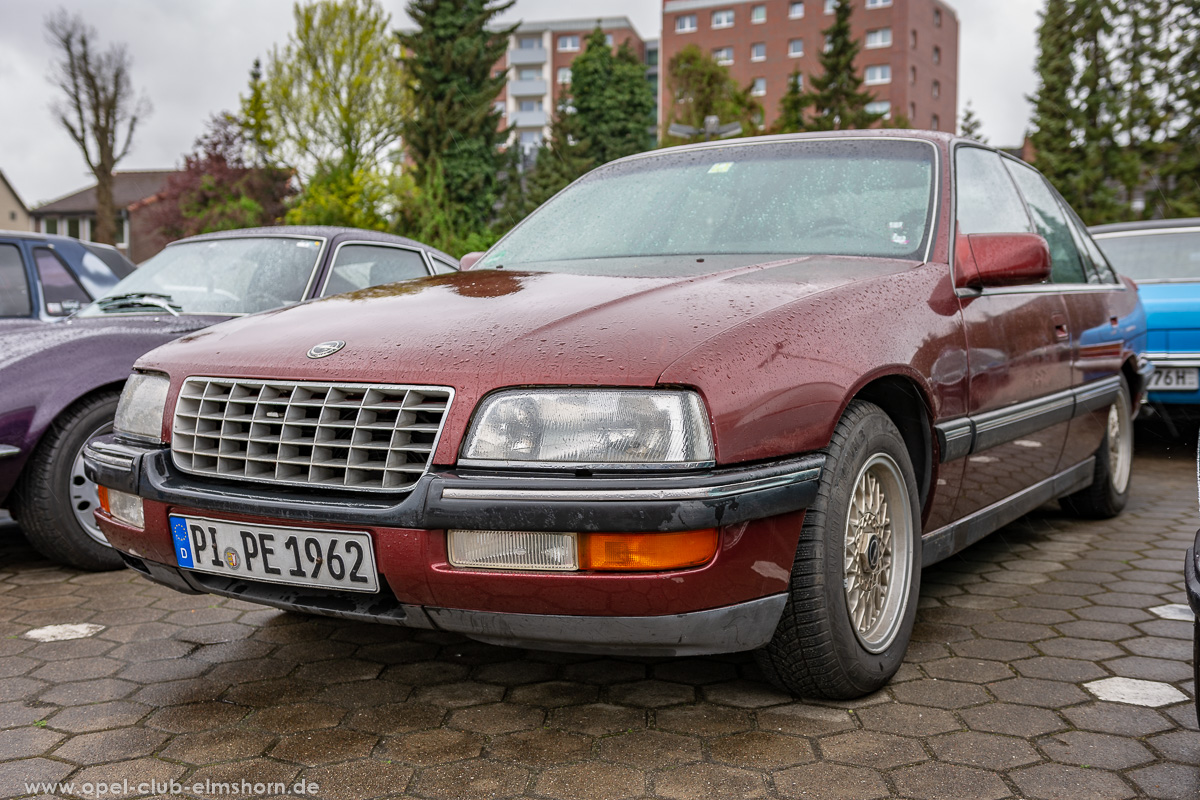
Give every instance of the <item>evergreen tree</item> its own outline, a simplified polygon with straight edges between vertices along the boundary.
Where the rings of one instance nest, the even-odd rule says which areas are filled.
[[[810,102],[802,87],[802,75],[798,70],[789,75],[788,87],[779,104],[779,112],[772,131],[778,133],[794,133],[806,130],[806,123],[805,112]]]
[[[1114,6],[1112,0],[1077,0],[1074,6],[1073,28],[1076,75],[1072,89],[1075,131],[1072,145],[1077,149],[1076,170],[1058,188],[1073,208],[1090,224],[1116,221],[1126,215],[1118,201],[1111,177],[1119,172],[1123,154],[1116,144],[1116,96],[1108,47],[1113,31]]]
[[[863,81],[858,74],[854,63],[862,44],[853,38],[850,25],[851,7],[849,0],[838,0],[833,24],[823,32],[828,44],[820,56],[822,73],[811,79],[812,89],[807,96],[808,104],[814,109],[807,126],[809,130],[831,130],[864,128],[881,119],[883,115],[866,112],[866,106],[874,100],[874,94],[861,90]]]
[[[260,60],[256,58],[251,66],[248,95],[240,98],[240,110],[239,123],[251,151],[251,157],[254,165],[261,167],[271,163],[276,146],[271,131],[271,125],[265,98],[265,87]]]
[[[970,100],[968,100],[965,106],[962,118],[960,124],[960,135],[965,138],[974,140],[983,143],[987,143],[989,139],[981,134],[982,122],[975,113]]]
[[[506,156],[500,148],[508,133],[502,126],[503,112],[493,106],[507,78],[493,73],[494,66],[506,53],[508,39],[516,27],[495,28],[494,17],[510,8],[515,0],[410,0],[407,9],[417,29],[398,34],[413,91],[414,111],[403,124],[406,149],[414,164],[415,180],[427,196],[441,194],[457,221],[471,231],[484,231],[492,217]],[[433,184],[439,175],[443,186]]]
[[[1072,54],[1074,47],[1071,0],[1047,0],[1037,33],[1039,53],[1036,62],[1038,84],[1035,94],[1030,98],[1034,107],[1032,120],[1033,130],[1030,139],[1034,149],[1037,168],[1057,187],[1065,186],[1079,168],[1074,142],[1075,132],[1072,122],[1076,113],[1072,105],[1071,89],[1076,75]]]
[[[706,116],[717,116],[721,123],[740,122],[746,133],[756,130],[762,114],[762,106],[752,97],[749,87],[739,87],[726,67],[719,65],[711,55],[702,51],[697,45],[689,44],[673,56],[667,66],[667,84],[671,105],[668,116],[668,124],[676,122],[702,130]],[[664,143],[679,142],[664,132]]]
[[[574,61],[571,68],[570,96],[574,111],[573,126],[587,136],[587,158],[597,165],[647,149],[649,131],[655,124],[655,102],[653,93],[645,77],[645,67],[628,42],[621,43],[615,53],[598,26],[587,39],[586,48]],[[564,118],[560,108],[559,119]]]
[[[1177,56],[1172,63],[1173,86],[1169,98],[1174,112],[1171,135],[1163,154],[1164,166],[1159,184],[1166,200],[1161,212],[1166,216],[1200,216],[1200,27],[1194,23],[1200,16],[1200,0],[1185,0],[1178,3],[1167,27],[1178,32],[1176,47]]]

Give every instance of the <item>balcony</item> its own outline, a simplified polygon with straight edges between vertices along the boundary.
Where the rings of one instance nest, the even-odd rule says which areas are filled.
[[[536,111],[515,111],[510,114],[509,119],[509,124],[517,128],[544,127],[547,123],[547,116],[544,110]]]
[[[546,63],[548,56],[547,50],[543,48],[527,49],[519,49],[508,50],[508,62],[510,66],[538,65]]]
[[[515,97],[523,97],[532,96],[543,97],[547,92],[547,82],[544,80],[512,80],[507,85],[507,90],[509,95]]]

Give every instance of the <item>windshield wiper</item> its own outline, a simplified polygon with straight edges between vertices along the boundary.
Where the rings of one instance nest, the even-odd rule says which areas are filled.
[[[104,297],[96,301],[96,305],[103,311],[143,307],[152,307],[164,309],[174,316],[179,316],[182,306],[173,302],[171,296],[167,294],[148,292],[135,292]]]

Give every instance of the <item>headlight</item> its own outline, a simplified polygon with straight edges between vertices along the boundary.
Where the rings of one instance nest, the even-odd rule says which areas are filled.
[[[134,373],[127,381],[115,415],[114,430],[118,434],[146,441],[161,442],[164,411],[170,383],[166,375],[154,373]]]
[[[612,389],[508,390],[488,397],[480,404],[464,445],[462,462],[516,462],[524,467],[535,464],[612,467],[642,465],[689,467],[711,464],[714,458],[710,426],[700,397],[693,391]]]

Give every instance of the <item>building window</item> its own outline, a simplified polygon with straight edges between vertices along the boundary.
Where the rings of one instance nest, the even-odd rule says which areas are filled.
[[[936,98],[940,97],[940,82],[935,79],[932,83],[932,97]]]
[[[572,74],[570,67],[560,67],[557,71],[557,83],[561,85],[564,84],[568,84],[571,82]]]
[[[865,74],[865,84],[870,85],[876,85],[887,84],[891,82],[891,65],[879,65],[867,66]]]
[[[797,91],[804,91],[804,79],[802,73],[796,72],[792,77],[792,83],[794,84]]]
[[[918,33],[915,29],[911,31],[910,38],[910,46],[913,50],[917,49],[918,45]]]
[[[940,130],[940,120],[938,114],[933,114],[931,120],[931,130],[935,131]]]
[[[751,8],[751,20],[752,24],[760,24],[765,23],[767,16],[767,10],[765,5],[757,5]]]
[[[56,235],[58,232],[58,218],[48,218],[43,221],[43,231],[48,234]]]
[[[940,9],[935,8],[933,14],[933,18],[935,27],[941,27],[942,23],[942,13]]]
[[[522,149],[527,154],[541,146],[543,140],[541,131],[521,131],[519,138]]]
[[[909,107],[909,117],[910,121],[916,119],[917,112],[915,102],[910,102]]]
[[[612,34],[605,34],[605,40],[607,46],[612,47],[614,43],[614,38]]]
[[[647,66],[658,66],[659,62],[659,50],[657,46],[655,47],[649,47],[646,49],[645,62]]]
[[[824,39],[823,52],[828,53],[832,48],[832,38],[830,35],[826,35]]]
[[[838,0],[825,0],[824,9],[824,13],[827,15],[831,15],[835,13]]]
[[[712,12],[711,19],[711,28],[718,29],[732,27],[734,24],[734,11],[730,9],[725,9]]]
[[[882,28],[884,29],[871,30],[867,32],[865,46],[868,49],[890,47],[892,43],[892,32],[890,28]]]
[[[697,31],[697,16],[693,14],[677,16],[675,28],[676,33],[688,33]]]
[[[751,50],[751,62],[765,61],[766,57],[766,47],[765,43],[757,43],[752,45]]]
[[[502,115],[506,112],[506,106],[505,101],[499,100],[494,102],[492,106],[493,112]]]
[[[518,40],[518,49],[525,50],[541,49],[542,45],[541,37],[520,37]]]
[[[891,107],[889,101],[874,101],[866,105],[865,109],[868,113],[882,115],[882,119],[887,120],[891,119]]]
[[[803,39],[797,38],[789,41],[788,50],[789,57],[794,58],[798,58],[804,56],[804,48]]]
[[[933,63],[938,66],[941,62],[941,52],[940,47],[934,45],[933,52]]]
[[[751,94],[754,96],[762,96],[766,94],[766,79],[761,77],[753,79]]]
[[[794,19],[804,18],[804,2],[791,2],[789,6],[789,18]]]
[[[518,70],[518,80],[524,81],[541,80],[543,76],[542,71],[540,67],[523,67]]]
[[[915,85],[917,81],[917,69],[915,65],[910,68],[910,85]]]
[[[557,49],[561,52],[578,51],[580,48],[580,36],[576,34],[574,35],[564,35],[558,37]]]
[[[892,0],[866,0],[866,9],[872,9],[888,7],[892,5]]]
[[[76,239],[80,238],[80,219],[77,217],[71,217],[67,219],[66,231],[66,235]]]
[[[713,50],[713,57],[719,65],[726,66],[734,63],[733,47],[721,47]]]
[[[543,110],[543,101],[540,99],[531,99],[527,100],[519,100],[519,111],[524,112],[534,112]]]

